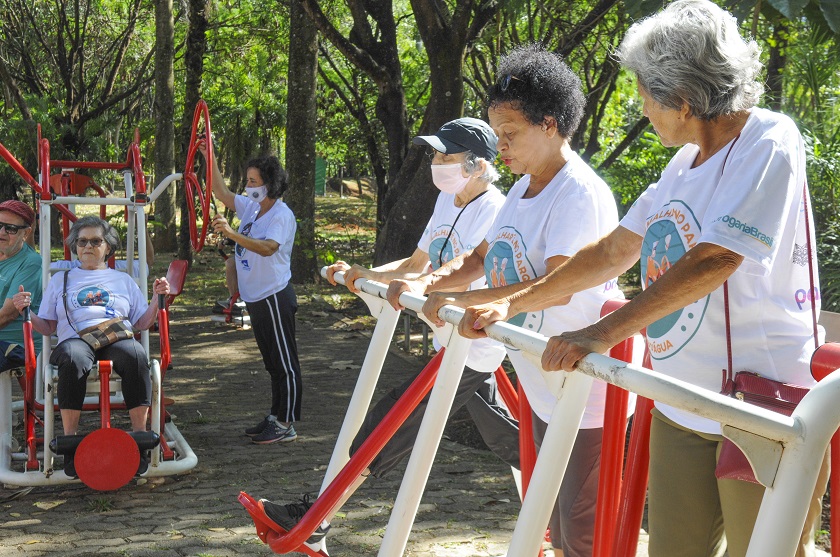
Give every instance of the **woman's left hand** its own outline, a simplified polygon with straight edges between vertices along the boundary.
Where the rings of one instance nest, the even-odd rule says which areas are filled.
[[[159,294],[168,295],[170,292],[170,286],[166,278],[159,278],[155,280],[153,286],[153,290],[156,295],[161,295]]]
[[[558,336],[551,337],[542,356],[542,368],[548,371],[574,371],[579,361],[591,353],[603,353],[611,348],[612,344],[605,340],[602,332],[598,329],[596,324],[581,330],[565,332]]]
[[[221,234],[228,238],[234,231],[227,221],[223,215],[216,215],[213,219],[211,223],[212,228],[215,233]]]

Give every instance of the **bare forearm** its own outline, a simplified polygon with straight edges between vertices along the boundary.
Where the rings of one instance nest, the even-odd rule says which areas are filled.
[[[539,311],[550,307],[567,303],[573,294],[597,286],[614,279],[632,266],[637,260],[642,238],[626,230],[619,234],[620,238],[614,238],[613,233],[583,248],[572,257],[551,272],[504,298],[510,305],[510,316],[527,311]],[[637,237],[639,246],[635,246]]]
[[[158,308],[157,299],[156,295],[146,311],[137,322],[132,325],[137,330],[148,330],[156,320]]]
[[[213,170],[212,174],[213,186],[213,194],[228,208],[235,211],[235,194],[228,188],[222,175],[217,162],[214,157],[213,164]]]
[[[238,244],[248,250],[265,257],[273,255],[279,247],[279,244],[273,240],[260,240],[245,236],[235,231],[231,230],[225,236],[233,240]]]
[[[419,279],[426,284],[426,292],[441,291],[458,291],[466,289],[470,284],[484,274],[483,256],[474,250],[468,253],[448,262],[443,266]]]
[[[43,335],[52,335],[56,331],[57,321],[46,320],[39,317],[33,313],[31,315],[31,322],[34,330],[39,333]]]
[[[652,285],[634,298],[631,302],[603,319],[595,325],[610,342],[618,342],[634,334],[650,324],[706,296],[721,286],[735,271],[743,260],[742,256],[716,245],[701,243],[689,251]]]

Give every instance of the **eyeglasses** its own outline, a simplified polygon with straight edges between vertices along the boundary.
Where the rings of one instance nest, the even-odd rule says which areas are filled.
[[[506,92],[510,86],[513,80],[518,81],[522,83],[521,79],[511,74],[507,74],[500,79],[498,83],[501,90],[501,92]]]
[[[10,235],[17,235],[20,230],[25,229],[31,227],[28,225],[14,225],[0,222],[0,230],[4,230]]]
[[[99,238],[88,239],[86,238],[81,238],[77,240],[77,246],[81,247],[85,247],[89,245],[95,248],[100,247],[103,243],[105,239]]]
[[[425,153],[426,155],[430,160],[434,158],[434,157],[438,151],[435,149],[431,147],[427,147]]]

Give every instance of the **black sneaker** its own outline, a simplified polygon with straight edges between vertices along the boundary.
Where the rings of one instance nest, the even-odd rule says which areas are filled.
[[[298,524],[305,514],[313,504],[310,500],[308,495],[304,495],[304,497],[298,502],[283,505],[264,499],[260,500],[267,516],[279,526],[288,531]],[[318,544],[325,536],[331,527],[329,525],[325,528],[320,525],[307,540],[307,544]]]
[[[69,478],[76,479],[78,478],[78,474],[76,472],[74,461],[74,454],[68,454],[64,456],[64,464],[63,471]]]
[[[149,465],[149,461],[145,455],[141,452],[140,456],[140,460],[138,466],[138,468],[135,474],[135,477],[140,477],[148,471]]]
[[[263,432],[267,426],[269,422],[269,416],[265,416],[263,420],[256,425],[245,430],[245,434],[248,436],[253,437]]]
[[[296,432],[292,424],[287,427],[285,427],[275,420],[269,420],[268,424],[262,432],[252,437],[252,442],[256,444],[270,444],[278,442],[291,442],[296,440],[297,436]]]

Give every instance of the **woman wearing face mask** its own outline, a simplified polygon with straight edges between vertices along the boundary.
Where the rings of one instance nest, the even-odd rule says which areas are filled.
[[[223,215],[217,215],[212,222],[213,231],[236,242],[235,254],[238,289],[251,317],[252,328],[266,369],[271,377],[271,406],[267,415],[255,426],[244,430],[256,445],[293,441],[298,437],[292,422],[299,421],[301,414],[302,384],[295,337],[296,296],[291,283],[290,259],[296,231],[295,215],[280,198],[288,186],[287,174],[275,156],[262,156],[247,162],[245,195],[236,195],[228,189],[214,159],[213,178],[213,191],[217,198],[229,208],[234,208],[240,221],[239,230],[233,230]],[[206,158],[206,149],[200,145],[199,150]]]
[[[499,176],[492,163],[496,156],[496,136],[485,122],[472,118],[461,118],[444,124],[434,135],[413,138],[415,144],[428,146],[432,160],[431,173],[434,184],[440,190],[432,216],[412,256],[372,269],[339,261],[328,268],[327,277],[332,284],[334,273],[344,271],[346,286],[353,292],[358,292],[353,283],[360,278],[386,283],[397,278],[411,278],[431,268],[436,269],[448,261],[468,252],[482,240],[505,199],[493,183]],[[503,346],[488,339],[482,339],[472,344],[451,412],[466,406],[486,443],[500,459],[518,469],[518,425],[496,404],[494,372],[506,354]],[[368,476],[382,477],[410,453],[418,433],[429,397],[428,395],[412,413],[359,479],[346,493],[345,501]],[[412,373],[403,383],[386,394],[368,414],[351,448],[351,453],[355,453],[417,376]],[[263,500],[265,511],[277,524],[288,530],[296,524],[312,503],[307,500],[284,505]],[[328,516],[321,528],[309,539],[310,543],[320,542],[332,517]],[[470,286],[474,288],[484,288],[486,282],[482,278]],[[333,512],[339,511],[342,501]]]

